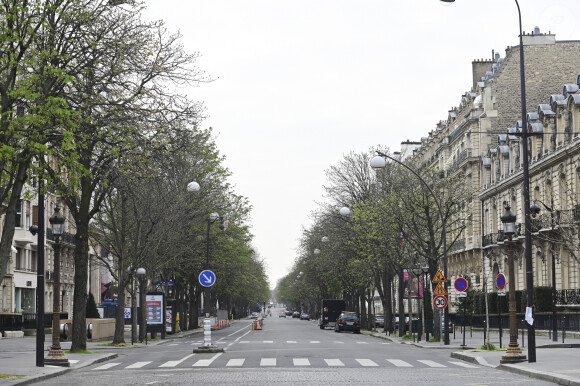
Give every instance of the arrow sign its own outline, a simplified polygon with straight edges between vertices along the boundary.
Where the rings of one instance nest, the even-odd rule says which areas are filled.
[[[206,287],[210,287],[214,285],[216,280],[216,277],[214,273],[210,270],[205,270],[200,273],[199,277],[199,281],[202,286]]]
[[[468,283],[466,279],[462,277],[458,277],[454,282],[454,286],[457,291],[462,292],[466,291],[468,287]]]
[[[499,290],[503,290],[505,287],[506,282],[505,275],[501,273],[500,273],[497,275],[496,282],[497,287]]]

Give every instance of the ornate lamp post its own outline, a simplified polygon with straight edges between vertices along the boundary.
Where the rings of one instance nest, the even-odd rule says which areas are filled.
[[[65,217],[60,212],[60,207],[56,205],[54,214],[49,218],[55,242],[54,247],[54,271],[53,294],[53,309],[52,332],[52,345],[48,354],[44,362],[45,364],[68,367],[70,366],[69,360],[64,355],[60,345],[60,252],[61,248],[60,239],[64,232]]]
[[[146,268],[141,267],[136,270],[136,274],[139,282],[139,288],[140,294],[139,301],[141,309],[141,321],[139,329],[139,341],[142,343],[146,336],[146,325],[147,323],[145,305],[146,307],[145,300],[145,288]]]
[[[508,238],[505,242],[507,246],[508,256],[509,280],[509,320],[510,342],[506,354],[503,355],[501,359],[501,363],[518,363],[526,360],[526,356],[522,354],[522,352],[518,344],[516,309],[515,282],[514,261],[514,247],[515,241],[511,240],[515,232],[515,225],[516,217],[510,210],[509,204],[505,208],[505,212],[501,219],[501,220],[504,225],[504,233]]]
[[[524,243],[526,266],[526,295],[527,301],[526,320],[528,327],[528,362],[532,363],[536,361],[535,327],[533,323],[534,294],[533,261],[532,253],[531,230],[530,193],[529,192],[529,164],[530,160],[528,142],[528,131],[526,107],[525,73],[523,35],[522,29],[521,12],[518,0],[515,0],[518,12],[519,26],[520,89],[521,105],[521,132],[512,135],[521,136],[522,153],[523,159],[522,165],[524,212],[524,234],[525,238]],[[448,3],[456,2],[454,0],[439,0]]]

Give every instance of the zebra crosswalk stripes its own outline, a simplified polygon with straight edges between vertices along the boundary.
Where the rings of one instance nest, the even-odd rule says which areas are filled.
[[[141,368],[153,362],[151,361],[145,361],[141,362],[137,362],[126,367],[124,368],[129,369],[134,369]]]
[[[245,359],[243,358],[239,358],[235,359],[231,359],[227,362],[226,367],[242,367],[245,361]]]
[[[374,367],[379,366],[377,363],[372,360],[368,359],[355,359],[361,366],[366,367]]]
[[[310,366],[310,362],[308,358],[293,358],[293,362],[294,366]]]
[[[170,361],[166,362],[159,366],[160,367],[164,368],[165,367],[169,368],[170,367],[175,367],[177,366],[186,360],[195,355],[196,354],[190,354],[185,357],[179,360]]]
[[[345,366],[343,362],[339,359],[324,359],[324,360],[330,368],[331,367],[341,367]]]
[[[453,367],[471,369],[479,368],[479,366],[458,361],[442,361],[438,362],[433,360],[417,359],[413,360],[366,358],[346,358],[342,359],[334,358],[313,358],[301,357],[291,358],[291,362],[287,362],[286,358],[282,358],[279,364],[277,357],[269,357],[259,358],[259,364],[256,359],[238,358],[233,358],[218,360],[223,353],[218,353],[209,358],[205,358],[192,362],[185,362],[196,354],[188,355],[178,360],[167,361],[162,363],[156,364],[152,361],[140,361],[132,363],[114,362],[103,364],[97,367],[93,368],[93,371],[102,371],[115,368],[120,369],[138,369],[146,367],[151,368],[155,367],[160,368],[174,368],[180,365],[196,367],[231,367],[245,368],[260,367],[286,367],[290,366],[297,367],[335,367],[386,367],[393,366],[399,368],[415,368],[419,367],[442,368],[446,368]]]
[[[431,360],[419,360],[417,361],[425,364],[430,367],[439,368],[443,368],[448,367],[444,365]]]
[[[262,358],[260,362],[260,366],[276,366],[276,358]]]
[[[387,359],[387,361],[398,367],[413,367],[411,364],[402,360],[396,359]]]
[[[112,368],[121,364],[123,364],[120,362],[112,362],[100,366],[94,369],[95,370],[106,370]]]
[[[449,363],[460,367],[469,368],[478,368],[479,366],[474,365],[462,362],[456,361],[449,361]]]
[[[193,364],[193,367],[209,367],[213,362],[216,359],[224,353],[219,353],[208,359],[202,359]]]

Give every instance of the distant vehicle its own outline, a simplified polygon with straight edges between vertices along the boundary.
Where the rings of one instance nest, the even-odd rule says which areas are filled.
[[[335,332],[347,331],[351,331],[356,334],[360,334],[360,320],[357,314],[353,312],[342,312],[339,316],[335,324]]]
[[[293,312],[290,310],[286,310],[285,312],[286,316],[292,316]]]
[[[250,318],[253,319],[257,319],[259,316],[260,315],[256,312],[252,312]]]
[[[292,318],[300,318],[300,313],[298,311],[294,311],[292,314]]]
[[[310,315],[306,313],[302,313],[300,316],[300,320],[310,320]]]
[[[322,299],[322,313],[321,317],[319,321],[319,325],[320,329],[325,329],[323,328],[329,327],[333,328],[341,312],[345,310],[346,306],[345,301],[341,299]]]
[[[375,325],[376,327],[380,327],[384,328],[385,324],[384,323],[384,315],[376,315],[375,318]]]
[[[284,317],[285,318],[286,317],[286,313],[284,312],[280,312],[279,315],[279,317]]]

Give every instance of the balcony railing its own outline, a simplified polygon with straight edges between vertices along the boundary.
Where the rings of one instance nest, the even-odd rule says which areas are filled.
[[[449,252],[454,252],[460,250],[464,250],[465,248],[465,239],[457,239],[451,246],[450,245]]]
[[[74,234],[68,233],[69,232],[64,232],[64,233],[61,237],[61,242],[67,244],[72,245],[76,245],[76,240]],[[51,229],[47,227],[46,234],[46,239],[52,241],[54,241],[54,236]]]
[[[562,290],[556,291],[556,304],[561,305],[580,305],[580,289],[569,289],[567,290]]]

